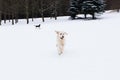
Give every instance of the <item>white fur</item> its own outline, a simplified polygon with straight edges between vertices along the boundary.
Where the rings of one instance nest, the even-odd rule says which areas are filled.
[[[67,35],[67,33],[62,31],[55,31],[57,35],[57,42],[56,46],[58,50],[59,55],[61,55],[62,54],[64,50],[65,40],[65,35]]]

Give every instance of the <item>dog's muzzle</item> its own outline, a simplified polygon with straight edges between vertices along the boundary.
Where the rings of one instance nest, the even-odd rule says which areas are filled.
[[[64,36],[62,36],[61,39],[64,39]]]

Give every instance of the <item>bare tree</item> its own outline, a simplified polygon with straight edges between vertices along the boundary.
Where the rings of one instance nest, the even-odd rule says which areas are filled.
[[[30,5],[31,9],[31,11],[30,9],[31,13],[32,21],[34,21],[34,19],[33,19],[35,15],[35,8],[36,4],[35,0],[30,0],[31,7]]]
[[[14,3],[13,5],[14,1],[15,0],[11,1],[13,0],[9,0],[10,2],[10,12],[12,21],[12,25],[14,25]]]
[[[29,1],[27,0],[25,0],[25,9],[26,15],[27,25],[29,22],[29,9],[28,11],[29,7]]]
[[[117,9],[117,12],[120,12],[120,9]]]
[[[50,1],[46,0],[48,1],[44,0],[45,1],[41,0],[40,3],[40,7],[39,11],[41,15],[43,23],[45,21],[44,18],[46,16],[54,17],[56,21],[57,17],[57,7],[58,1],[54,0],[48,0]],[[44,14],[45,14],[45,15],[44,16]]]
[[[0,26],[1,24],[1,9],[0,11]]]
[[[3,15],[4,23],[6,23],[6,15],[7,11],[6,7],[7,5],[7,1],[3,1],[2,6],[3,4],[3,8],[4,8],[2,13]]]
[[[14,7],[14,14],[13,12],[14,15],[15,23],[18,23],[18,19],[19,7],[20,6],[18,0],[15,0],[13,7]]]
[[[55,16],[54,14],[55,20],[57,20],[57,7],[58,1],[55,1],[54,4],[54,12]]]
[[[44,18],[44,10],[43,5],[44,7],[43,0],[41,0],[40,3],[40,7],[39,11],[41,15],[43,23],[45,21]]]
[[[1,18],[2,14],[2,0],[0,0],[0,26],[1,24],[2,18],[1,20],[2,16]]]

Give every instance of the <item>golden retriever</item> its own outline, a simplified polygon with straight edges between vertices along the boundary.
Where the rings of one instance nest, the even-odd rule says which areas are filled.
[[[59,55],[61,55],[62,54],[64,50],[65,40],[65,35],[69,35],[65,32],[61,31],[55,31],[57,35],[57,42],[56,46],[58,50]]]

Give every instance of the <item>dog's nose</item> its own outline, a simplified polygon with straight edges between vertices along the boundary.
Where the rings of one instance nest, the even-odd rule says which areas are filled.
[[[63,39],[65,37],[63,36],[60,38]]]

